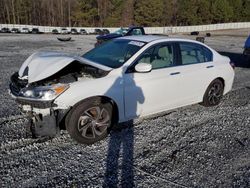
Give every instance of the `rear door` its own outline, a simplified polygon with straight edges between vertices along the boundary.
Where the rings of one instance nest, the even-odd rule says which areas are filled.
[[[208,86],[215,76],[215,65],[213,61],[213,56],[211,51],[204,46],[196,43],[188,42],[178,42],[178,51],[179,63],[180,65],[179,70],[181,73],[181,86],[182,84],[181,92],[184,95],[180,99],[180,104],[186,105],[201,102],[204,94]]]

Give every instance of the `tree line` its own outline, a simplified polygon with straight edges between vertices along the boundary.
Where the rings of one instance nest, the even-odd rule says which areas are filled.
[[[76,26],[87,27],[116,27],[134,25],[149,26],[171,26],[190,25],[209,24],[229,22],[239,22],[250,21],[250,0],[0,0],[0,23],[5,24],[45,25],[48,26],[67,26],[72,27]]]

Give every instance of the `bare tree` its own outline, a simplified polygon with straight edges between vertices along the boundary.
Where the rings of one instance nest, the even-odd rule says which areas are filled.
[[[71,27],[71,2],[70,4],[71,0],[68,0],[68,19],[69,27]]]
[[[12,11],[13,23],[16,24],[15,11],[15,7],[14,0],[11,1]]]
[[[7,22],[6,23],[10,24],[11,23],[10,12],[9,5],[9,1],[8,0],[4,0],[4,5],[6,6],[4,6],[6,11],[7,17]]]
[[[124,2],[123,7],[122,16],[121,25],[124,26],[129,26],[134,24],[134,8],[135,0],[128,0]]]

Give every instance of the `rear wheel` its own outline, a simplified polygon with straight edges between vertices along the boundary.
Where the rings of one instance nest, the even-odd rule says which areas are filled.
[[[106,137],[111,126],[112,120],[112,105],[109,103],[102,103],[101,100],[95,99],[91,100],[88,100],[81,103],[72,109],[66,119],[66,128],[70,135],[73,139],[80,143],[87,144],[92,144],[96,142],[105,138]]]
[[[215,106],[219,104],[223,96],[224,89],[224,85],[222,81],[218,79],[216,79],[211,83],[207,89],[203,98],[203,102],[201,103],[202,105],[207,107],[211,106]]]

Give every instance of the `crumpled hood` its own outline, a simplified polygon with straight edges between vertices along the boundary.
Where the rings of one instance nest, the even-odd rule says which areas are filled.
[[[28,77],[28,82],[31,83],[39,81],[49,77],[56,73],[71,63],[75,61],[98,68],[105,71],[109,71],[113,69],[112,68],[93,62],[80,56],[73,55],[64,53],[54,52],[39,52],[32,54],[22,65],[18,73],[20,78],[24,79]]]

